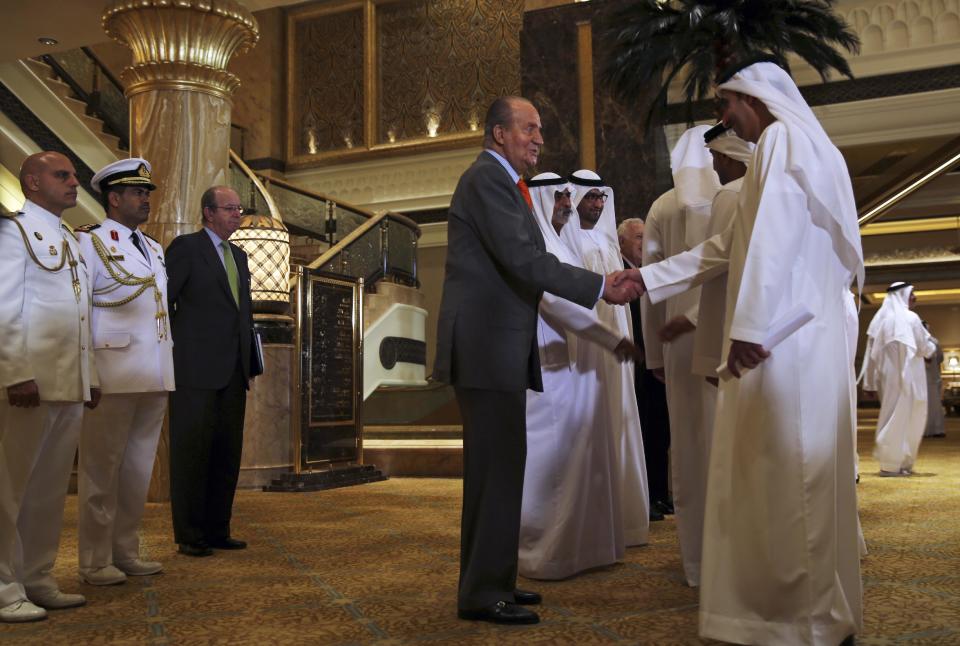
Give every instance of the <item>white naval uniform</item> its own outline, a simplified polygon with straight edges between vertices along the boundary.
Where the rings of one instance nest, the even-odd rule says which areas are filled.
[[[46,597],[59,589],[51,573],[58,550],[64,505],[83,412],[83,402],[90,399],[90,388],[98,386],[94,355],[89,350],[90,311],[89,286],[83,264],[70,268],[69,257],[81,263],[83,259],[76,239],[57,216],[27,200],[22,211],[11,218],[0,218],[0,337],[0,385],[5,390],[0,397],[0,608],[30,597]],[[5,388],[34,379],[39,389],[40,406],[32,408],[10,406]],[[17,222],[22,226],[34,255],[45,268],[56,268],[64,258],[64,244],[70,254],[59,271],[46,271],[31,258]]]
[[[137,532],[143,513],[169,392],[175,388],[169,319],[158,319],[158,306],[164,313],[168,304],[163,250],[157,242],[109,218],[98,227],[79,235],[93,292],[92,336],[103,395],[99,406],[85,415],[80,440],[78,542],[79,569],[87,571],[115,564],[122,566],[141,557]],[[130,302],[115,307],[103,306],[132,296],[139,287],[119,284],[94,247],[94,236],[101,242],[115,274],[123,276],[117,265],[136,278],[155,278],[156,290],[151,285]],[[134,245],[130,236],[138,235],[147,258]]]

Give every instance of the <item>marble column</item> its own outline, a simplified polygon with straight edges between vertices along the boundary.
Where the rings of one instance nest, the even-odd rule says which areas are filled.
[[[232,56],[251,49],[260,37],[256,20],[244,6],[234,0],[114,0],[108,3],[102,15],[102,25],[109,37],[132,50],[132,62],[121,74],[129,101],[131,155],[150,160],[157,189],[153,194],[151,218],[141,229],[166,247],[174,237],[200,228],[200,196],[210,185],[227,184],[232,96],[240,81],[225,69]],[[150,488],[149,501],[169,500],[169,434],[165,420]]]
[[[166,246],[177,235],[197,230],[200,225],[200,195],[211,185],[226,183],[233,93],[239,85],[239,79],[225,69],[231,57],[253,48],[259,37],[257,21],[247,9],[234,0],[114,0],[105,9],[102,20],[105,31],[111,38],[131,49],[133,61],[121,74],[129,101],[131,155],[146,158],[152,163],[154,181],[158,187],[153,197],[151,219],[141,228]]]

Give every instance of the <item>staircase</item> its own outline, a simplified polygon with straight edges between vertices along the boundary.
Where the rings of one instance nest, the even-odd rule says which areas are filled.
[[[89,109],[87,103],[77,97],[70,85],[60,79],[50,65],[38,59],[24,59],[25,64],[81,121],[118,159],[129,157],[129,151],[121,149],[120,137],[107,131],[103,120],[89,114]]]

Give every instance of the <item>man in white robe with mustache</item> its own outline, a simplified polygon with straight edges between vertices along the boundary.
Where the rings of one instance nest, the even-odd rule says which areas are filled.
[[[639,270],[654,303],[725,272],[729,272],[724,335],[726,365],[734,378],[721,381],[708,481],[700,601],[700,636],[741,644],[837,644],[848,641],[862,626],[862,590],[859,567],[847,346],[845,292],[854,277],[863,285],[863,258],[852,188],[844,160],[785,71],[768,58],[752,59],[730,69],[718,79],[723,122],[758,147],[743,182],[737,213],[729,229],[688,252]],[[768,335],[801,306],[814,317],[770,351],[763,347]]]
[[[590,568],[616,563],[624,557],[623,521],[621,514],[616,438],[604,388],[604,364],[611,352],[620,360],[632,359],[635,349],[630,339],[600,322],[596,312],[545,292],[540,301],[537,331],[543,392],[527,390],[527,446],[518,561],[520,575],[535,579],[563,579]],[[578,253],[565,245],[559,234],[572,216],[571,189],[567,181],[554,173],[541,173],[528,181],[535,216],[548,251],[567,264],[582,266]]]

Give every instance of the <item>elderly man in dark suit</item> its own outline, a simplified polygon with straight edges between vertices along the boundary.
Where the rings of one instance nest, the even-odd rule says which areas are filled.
[[[214,186],[202,195],[203,230],[175,238],[166,250],[169,308],[171,317],[176,390],[170,394],[170,446],[171,498],[175,538],[181,553],[190,556],[211,556],[213,549],[243,549],[247,544],[230,536],[230,519],[240,463],[246,391],[250,377],[250,354],[253,323],[250,292],[250,276],[245,252],[227,241],[239,225],[243,210],[237,193],[227,186]]]
[[[526,448],[525,389],[542,389],[536,332],[537,306],[544,290],[589,308],[601,297],[621,304],[639,294],[633,281],[623,281],[619,272],[604,276],[562,263],[546,251],[544,241],[532,214],[530,197],[521,176],[535,167],[543,141],[539,114],[530,102],[519,97],[500,97],[489,107],[485,123],[484,150],[460,179],[449,209],[446,272],[439,318],[435,379],[454,385],[463,421],[464,445],[464,473],[458,617],[500,623],[538,623],[539,615],[521,606],[540,603],[540,594],[516,590],[519,529]]]

